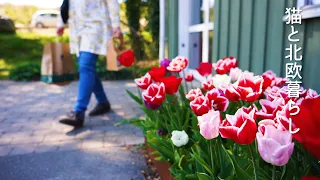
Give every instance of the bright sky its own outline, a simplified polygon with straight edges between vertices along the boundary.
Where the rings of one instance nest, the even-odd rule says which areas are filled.
[[[60,4],[61,6],[63,0],[0,0],[0,4],[9,3],[16,5],[33,5],[42,8],[53,8],[60,7]],[[123,0],[119,0],[119,2],[123,2]]]
[[[40,8],[54,8],[59,7],[62,3],[63,0],[0,0],[0,4],[8,3],[16,5],[32,5],[36,6]]]

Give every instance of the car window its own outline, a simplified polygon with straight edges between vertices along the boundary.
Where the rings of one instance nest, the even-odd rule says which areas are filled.
[[[50,14],[51,17],[57,17],[59,15],[57,14]]]

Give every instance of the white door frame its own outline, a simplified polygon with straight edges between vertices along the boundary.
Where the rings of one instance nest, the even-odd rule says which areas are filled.
[[[179,31],[178,42],[179,47],[178,49],[179,55],[187,57],[191,62],[190,55],[190,50],[193,53],[200,53],[194,51],[190,45],[191,44],[197,44],[196,39],[190,37],[190,33],[195,33],[202,32],[202,57],[201,62],[209,62],[209,32],[214,29],[214,23],[210,21],[210,7],[214,1],[212,0],[201,0],[203,1],[201,9],[204,13],[204,22],[202,23],[191,25],[191,20],[193,12],[192,0],[179,0],[179,17],[178,15]],[[201,82],[205,80],[195,69],[188,68],[188,72],[193,74],[195,78]]]
[[[165,0],[160,0],[159,3],[160,12],[160,16],[159,37],[159,63],[164,59],[165,55],[165,23]]]

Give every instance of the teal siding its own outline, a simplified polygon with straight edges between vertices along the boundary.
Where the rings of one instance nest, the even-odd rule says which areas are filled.
[[[268,5],[267,1],[263,1],[260,3],[255,3],[254,6],[252,30],[252,36],[251,61],[249,65],[249,66],[252,71],[257,73],[260,74],[263,72],[264,68],[263,69],[265,62],[265,46],[267,38],[267,17],[266,15],[268,11]]]
[[[234,15],[229,16],[230,22],[231,23],[227,23],[229,26],[229,37],[228,46],[229,44],[228,50],[228,54],[238,57],[239,48],[239,41],[240,43],[239,35],[240,21],[240,14],[241,12],[239,6],[240,8],[240,1],[233,1],[230,5],[230,10]],[[219,28],[216,28],[215,31],[216,32]],[[215,10],[216,12],[216,9]]]
[[[168,30],[167,36],[168,40],[168,47],[169,45],[168,54],[170,59],[174,58],[177,56],[178,52],[178,0],[167,0],[166,2],[168,10],[168,14],[167,18],[168,24],[167,28]]]
[[[306,21],[305,22],[304,40],[303,57],[302,64],[303,62],[303,76],[302,74],[304,85],[305,87],[310,88],[316,89],[319,94],[320,90],[320,73],[319,69],[320,65],[320,32],[320,18],[315,18],[317,19],[310,19]]]
[[[286,7],[294,7],[297,0],[216,0],[214,12],[214,28],[212,54],[212,62],[216,62],[219,59],[228,56],[234,56],[239,59],[239,68],[250,70],[256,74],[260,74],[268,69],[272,70],[278,75],[285,76],[285,65],[290,61],[284,57],[289,53],[284,50],[291,43],[286,39],[291,31],[290,26],[285,24],[282,20]],[[297,63],[303,64],[303,70],[302,74],[303,80],[303,86],[307,88],[312,88],[320,92],[320,73],[316,72],[320,64],[320,18],[303,20],[302,25],[294,25],[299,34],[294,37],[300,39],[296,46],[302,47],[303,60]],[[174,58],[178,53],[178,0],[167,0],[166,3],[167,43],[168,41],[169,58]]]
[[[235,56],[239,61],[239,67],[243,69],[247,69],[259,75],[266,70],[272,70],[278,75],[285,76],[285,63],[291,62],[284,57],[289,53],[284,50],[290,44],[287,39],[291,29],[282,19],[285,13],[285,8],[296,6],[296,0],[236,0],[216,0],[214,14],[214,24],[213,57],[212,62],[216,62],[219,59],[228,56]],[[295,25],[295,29],[300,33],[294,37],[299,38],[300,42],[296,43],[298,47],[302,47],[303,60],[297,63],[303,64],[303,70],[302,75],[305,88],[312,88],[320,92],[320,73],[317,73],[317,68],[320,64],[320,18],[303,20],[302,25]]]

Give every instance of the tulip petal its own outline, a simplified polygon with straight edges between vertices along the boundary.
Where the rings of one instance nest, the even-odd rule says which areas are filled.
[[[279,166],[283,166],[283,165],[287,164],[293,152],[294,148],[294,143],[292,143],[282,146],[274,152],[273,156],[273,160],[272,164]]]
[[[257,138],[258,146],[258,150],[260,155],[263,160],[269,163],[273,164],[274,159],[273,154],[274,152],[282,146],[274,140],[269,138],[261,137],[262,138]],[[260,135],[257,135],[257,137],[260,137]]]
[[[221,137],[226,138],[232,139],[233,140],[237,139],[238,128],[234,126],[220,126],[219,130],[221,135]]]
[[[256,123],[252,120],[249,119],[245,120],[241,127],[240,127],[238,131],[237,136],[239,140],[240,141],[236,143],[243,144],[250,144],[255,140],[257,128]]]

